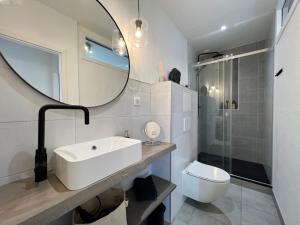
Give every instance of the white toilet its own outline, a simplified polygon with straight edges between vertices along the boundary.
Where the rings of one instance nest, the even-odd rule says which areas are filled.
[[[200,202],[206,203],[210,203],[223,196],[227,190],[230,183],[230,175],[225,171],[216,167],[204,164],[197,161],[192,162],[183,172],[182,179],[182,183],[183,195],[190,198]]]

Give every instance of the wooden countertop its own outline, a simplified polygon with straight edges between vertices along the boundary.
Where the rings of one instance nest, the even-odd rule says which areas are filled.
[[[47,180],[37,184],[35,183],[33,177],[8,184],[0,187],[0,225],[15,225],[19,224],[26,225],[41,225],[46,224],[58,218],[100,193],[121,182],[122,180],[135,173],[146,168],[151,163],[162,156],[176,149],[176,145],[167,143],[163,143],[155,146],[149,146],[143,145],[142,153],[143,151],[142,161],[136,164],[126,168],[106,178],[83,189],[72,191],[68,190],[58,179],[55,175],[50,174]]]

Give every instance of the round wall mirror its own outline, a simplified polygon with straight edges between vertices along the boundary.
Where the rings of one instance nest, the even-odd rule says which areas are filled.
[[[0,4],[0,52],[3,59],[7,62],[9,66],[23,81],[42,94],[61,103],[81,105],[88,107],[93,107],[106,104],[119,96],[126,86],[129,76],[130,62],[126,44],[122,34],[114,20],[102,4],[95,0],[7,0]]]

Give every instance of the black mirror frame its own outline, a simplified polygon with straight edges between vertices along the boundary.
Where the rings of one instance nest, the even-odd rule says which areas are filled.
[[[111,103],[120,97],[126,88],[127,85],[129,80],[130,72],[130,58],[129,53],[128,46],[121,30],[115,20],[110,13],[100,1],[101,0],[95,0],[104,10],[110,17],[116,26],[120,33],[125,43],[127,52],[128,54],[128,72],[127,79],[125,83],[123,88],[118,95],[111,100],[103,104],[95,106],[87,106],[87,108],[94,108],[104,106],[109,104],[110,103]],[[70,104],[56,100],[45,94],[40,91],[34,87],[29,83],[11,66],[2,53],[0,48],[0,56],[5,62],[8,66],[14,73],[18,77],[27,85],[34,90],[40,94],[53,101],[57,103],[59,103],[63,105],[73,105],[71,104]]]

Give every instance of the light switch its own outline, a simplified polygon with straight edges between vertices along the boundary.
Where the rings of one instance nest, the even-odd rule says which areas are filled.
[[[134,106],[141,106],[141,97],[139,96],[134,96],[134,104],[133,102]]]

